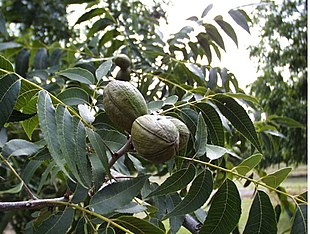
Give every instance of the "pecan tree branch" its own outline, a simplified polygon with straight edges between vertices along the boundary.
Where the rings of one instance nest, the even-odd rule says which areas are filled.
[[[70,200],[70,197],[66,196],[65,196],[62,197],[46,199],[41,199],[22,201],[16,201],[4,202],[0,202],[0,211],[4,211],[20,209],[39,209],[43,207],[60,206],[54,202],[66,202]]]
[[[116,161],[130,150],[133,149],[132,140],[131,141],[131,137],[130,135],[126,143],[116,152],[112,154],[112,157],[109,163],[110,168],[114,165]]]

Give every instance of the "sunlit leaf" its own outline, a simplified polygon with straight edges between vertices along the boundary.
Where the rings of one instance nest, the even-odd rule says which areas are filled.
[[[120,208],[129,203],[133,198],[139,194],[147,178],[148,177],[138,177],[134,179],[115,182],[106,186],[99,191],[91,198],[90,203],[90,207],[94,212],[102,214],[109,214],[115,210]]]
[[[95,120],[95,111],[91,109],[91,107],[86,104],[79,104],[78,107],[79,113],[80,115],[83,119],[84,120],[88,123],[93,123]]]
[[[164,195],[175,192],[182,189],[191,182],[195,175],[195,168],[191,163],[190,165],[186,170],[185,168],[178,171],[173,174],[169,177],[158,187],[147,196],[149,197],[163,195]]]
[[[57,97],[67,105],[75,105],[84,104],[89,102],[89,96],[87,92],[82,89],[78,87],[72,87],[67,89],[66,89],[60,93],[59,93]]]
[[[12,63],[7,59],[1,55],[0,56],[0,69],[4,70],[8,72],[5,72],[0,70],[0,76],[4,74],[8,74],[6,73],[9,72],[14,72],[14,69]],[[1,16],[1,11],[0,14]]]
[[[231,233],[238,223],[241,215],[241,201],[239,193],[237,188],[235,184],[231,180],[227,179],[222,185],[216,193],[213,198],[210,209],[209,209],[207,217],[199,233],[216,233],[227,234]]]
[[[254,199],[253,203],[252,203],[249,215],[243,234],[261,233],[262,234],[276,234],[277,232],[277,224],[276,219],[275,212],[271,203],[270,199],[266,193],[262,191],[258,190]]]
[[[170,212],[164,217],[168,217],[186,214],[190,213],[198,209],[199,208],[206,202],[210,195],[213,189],[213,178],[211,172],[208,170],[204,170],[195,178],[187,194],[181,202]]]
[[[274,188],[277,188],[286,178],[290,172],[291,172],[292,168],[283,168],[277,171],[267,175],[260,179],[265,183],[265,184]]]
[[[112,60],[110,59],[106,61],[101,64],[98,68],[95,73],[96,75],[97,80],[100,81],[103,77],[107,75],[107,74],[110,70],[112,66]]]
[[[62,154],[66,161],[68,165],[70,170],[74,176],[83,186],[87,187],[91,187],[91,178],[90,174],[89,167],[86,156],[86,142],[85,144],[86,136],[85,129],[83,123],[75,117],[72,117],[68,110],[59,104],[56,109],[56,118],[57,132],[61,150]]]
[[[23,183],[22,182],[20,183],[14,187],[6,190],[0,191],[0,195],[5,194],[14,194],[18,193],[22,190],[23,186]]]
[[[206,154],[209,159],[214,160],[221,158],[224,154],[228,153],[227,149],[223,147],[215,145],[211,145],[207,144],[206,147]]]
[[[44,138],[47,144],[47,147],[52,157],[61,170],[70,178],[68,171],[65,168],[65,161],[61,151],[58,139],[58,135],[56,129],[57,129],[55,113],[55,109],[53,106],[52,101],[49,95],[46,90],[45,92],[44,90],[39,92],[38,105],[38,112],[39,122],[42,132]]]
[[[195,143],[194,147],[197,155],[200,156],[204,155],[206,153],[207,135],[208,137],[207,131],[207,127],[204,121],[203,117],[201,113],[200,112],[198,116],[198,120],[197,127],[195,137]]]
[[[13,139],[4,144],[2,151],[3,156],[7,157],[12,156],[29,156],[34,154],[39,151],[42,147],[38,145],[28,141],[21,139]]]
[[[256,166],[258,165],[261,160],[263,156],[262,154],[255,154],[251,156],[242,161],[239,165],[235,167],[235,169],[239,174],[244,175],[245,175],[250,171]]]
[[[71,80],[77,81],[83,83],[88,84],[90,85],[95,83],[95,79],[92,73],[85,69],[81,68],[69,68],[65,70],[58,73],[58,74],[66,77]]]

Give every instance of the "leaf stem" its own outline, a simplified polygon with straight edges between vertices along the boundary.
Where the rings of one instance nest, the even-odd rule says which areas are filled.
[[[3,162],[8,166],[16,178],[22,182],[20,183],[22,183],[25,190],[28,195],[28,197],[32,200],[37,200],[37,198],[32,192],[25,182],[24,181],[12,166],[4,157],[0,152],[0,157]]]
[[[247,180],[250,181],[255,184],[269,189],[275,192],[291,198],[292,200],[303,203],[307,204],[307,202],[295,196],[282,191],[265,184],[261,182],[248,177],[244,175],[242,175],[238,173],[233,170],[228,169],[206,162],[192,158],[188,158],[180,156],[177,157],[194,162],[196,162],[222,171],[233,174],[234,175]]]

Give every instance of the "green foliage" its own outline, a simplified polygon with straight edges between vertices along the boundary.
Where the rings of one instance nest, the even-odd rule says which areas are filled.
[[[250,47],[251,56],[257,59],[258,63],[258,70],[261,74],[258,78],[251,86],[251,93],[259,99],[264,111],[267,115],[272,115],[283,116],[294,120],[300,123],[304,127],[300,128],[287,128],[286,124],[278,126],[277,121],[270,121],[268,124],[275,126],[279,132],[286,136],[285,138],[276,136],[267,136],[262,132],[260,135],[265,144],[264,151],[266,156],[263,164],[267,166],[274,163],[284,162],[288,164],[293,163],[307,163],[307,135],[306,131],[307,119],[307,31],[307,2],[298,0],[284,0],[281,4],[277,4],[273,1],[266,1],[255,10],[253,24],[261,27],[259,37],[260,41],[258,45]],[[261,109],[257,114],[259,121]],[[287,124],[292,121],[288,119]],[[269,143],[272,141],[273,145]]]
[[[16,232],[39,233],[59,232],[80,233],[110,232],[145,233],[166,233],[166,218],[170,233],[177,233],[188,217],[196,220],[201,233],[225,233],[238,232],[238,225],[241,213],[241,198],[235,181],[239,179],[270,190],[268,194],[258,190],[252,204],[246,227],[247,232],[264,232],[260,227],[276,230],[277,225],[273,205],[269,197],[271,193],[277,194],[282,208],[296,214],[292,217],[292,232],[306,230],[306,202],[304,197],[289,195],[280,186],[291,170],[287,168],[268,174],[257,167],[265,158],[262,135],[285,138],[278,126],[286,125],[296,128],[300,127],[299,123],[287,117],[269,116],[265,122],[253,122],[246,110],[259,106],[256,98],[245,94],[238,86],[237,78],[225,68],[212,67],[212,56],[221,57],[221,52],[225,50],[225,33],[238,46],[237,29],[249,31],[247,14],[242,10],[230,10],[227,16],[232,18],[235,24],[229,24],[224,16],[216,16],[214,21],[206,22],[206,16],[213,8],[209,4],[202,12],[201,18],[194,16],[187,19],[199,27],[186,26],[165,41],[158,32],[159,18],[166,16],[159,4],[150,8],[137,1],[107,1],[101,4],[96,1],[74,1],[60,3],[60,8],[72,3],[87,3],[85,13],[78,17],[70,35],[71,39],[63,43],[63,38],[48,36],[54,31],[35,26],[27,19],[23,22],[32,25],[26,36],[14,37],[13,32],[2,29],[15,21],[6,15],[12,11],[8,8],[0,18],[0,31],[2,38],[0,44],[0,163],[0,231],[10,222]],[[147,103],[148,114],[173,116],[186,124],[190,132],[189,143],[165,164],[152,164],[134,150],[129,133],[115,125],[106,113],[102,95],[104,87],[115,78],[119,70],[113,59],[120,54],[127,54],[131,61],[131,83],[141,92]],[[82,27],[87,36],[78,35],[77,27]],[[26,209],[6,213],[13,206]],[[36,36],[37,30],[45,35],[40,42]],[[25,1],[19,4],[38,4]],[[193,232],[196,227],[186,227]],[[20,35],[25,35],[21,27]],[[28,210],[29,206],[38,210]],[[158,184],[163,175],[164,181]],[[44,7],[50,6],[48,1]],[[4,201],[12,201],[9,205]]]

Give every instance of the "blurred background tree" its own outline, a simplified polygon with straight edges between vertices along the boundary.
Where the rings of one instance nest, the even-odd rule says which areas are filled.
[[[264,1],[258,6],[253,15],[253,26],[259,29],[259,44],[250,47],[250,55],[258,61],[257,71],[260,75],[257,79],[251,86],[251,92],[260,102],[267,116],[274,115],[289,117],[301,123],[305,128],[294,128],[294,123],[292,123],[291,128],[287,128],[288,123],[280,123],[280,131],[285,137],[280,138],[277,146],[277,150],[268,151],[265,146],[266,164],[284,162],[288,164],[293,163],[307,163],[307,132],[306,128],[307,122],[307,1],[297,0],[291,0],[277,1],[269,1]]]

